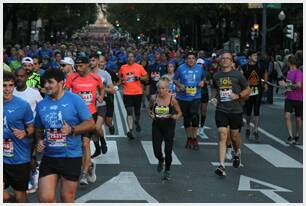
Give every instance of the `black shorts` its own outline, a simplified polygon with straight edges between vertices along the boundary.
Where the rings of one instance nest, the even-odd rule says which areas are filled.
[[[123,95],[123,101],[126,109],[130,107],[134,107],[134,111],[135,115],[140,115],[141,104],[142,100],[142,94],[138,95]],[[130,112],[128,111],[127,111],[128,113]]]
[[[44,156],[41,161],[39,171],[39,178],[41,178],[52,174],[56,174],[63,177],[68,180],[73,181],[78,181],[81,173],[82,162],[82,158],[81,157],[71,158],[58,158],[46,157]]]
[[[301,101],[294,100],[290,100],[286,99],[285,102],[285,112],[287,112],[292,113],[294,109],[295,115],[297,117],[302,117],[303,113],[303,102]]]
[[[92,130],[94,131],[84,133],[82,136],[82,138],[85,137],[90,139],[92,135],[96,134],[95,133],[95,130]],[[95,123],[96,123],[98,114],[98,112],[97,112],[93,114],[92,113],[92,118],[93,118]]]
[[[97,115],[102,117],[105,118],[106,114],[107,106],[105,105],[103,106],[101,106],[97,107]]]
[[[106,100],[106,117],[113,117],[114,111],[114,96],[109,96]]]
[[[182,114],[184,118],[189,117],[194,115],[198,115],[200,110],[200,99],[195,99],[197,100],[189,101],[185,101],[181,100],[177,101],[179,102],[180,109],[181,107]]]
[[[246,100],[244,107],[245,105],[245,111],[247,116],[251,116],[253,110],[254,112],[254,116],[259,116],[260,112],[261,99],[261,95],[253,95],[255,96],[250,96],[248,100]]]
[[[236,129],[240,130],[243,125],[243,117],[242,113],[227,113],[220,111],[216,110],[215,115],[215,120],[217,128],[221,127],[225,127],[227,128],[229,126],[231,130],[236,130]]]
[[[10,185],[14,190],[19,191],[26,191],[28,188],[28,183],[30,179],[30,175],[31,167],[30,163],[18,164],[5,164],[4,162],[3,167],[3,175],[4,189],[8,188]]]
[[[202,93],[201,96],[201,103],[208,103],[209,99],[209,94],[207,93]]]

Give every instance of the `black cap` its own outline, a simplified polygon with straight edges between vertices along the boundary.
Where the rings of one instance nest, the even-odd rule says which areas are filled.
[[[256,54],[259,53],[255,50],[249,50],[247,54],[249,56],[254,55],[252,54]]]
[[[76,58],[75,63],[78,64],[85,63],[83,64],[88,64],[89,62],[89,58],[85,56],[80,56]]]

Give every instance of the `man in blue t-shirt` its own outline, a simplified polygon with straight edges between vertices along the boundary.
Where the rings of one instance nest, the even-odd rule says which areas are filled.
[[[3,76],[3,148],[3,178],[4,190],[11,186],[14,191],[14,197],[11,198],[9,193],[6,191],[3,192],[3,202],[9,202],[13,200],[20,203],[28,201],[26,191],[28,188],[28,183],[30,176],[30,168],[31,154],[29,138],[34,132],[34,122],[33,113],[29,104],[20,98],[13,96],[13,92],[15,83],[15,76],[11,72],[4,71]]]
[[[196,54],[192,51],[187,53],[187,62],[178,67],[176,71],[174,76],[173,81],[179,91],[177,93],[176,97],[179,101],[180,106],[183,114],[184,120],[184,126],[187,138],[186,148],[192,148],[197,151],[199,148],[197,135],[197,131],[199,126],[199,111],[201,99],[201,89],[204,85],[204,80],[205,74],[200,65],[196,64]]]
[[[95,130],[95,125],[87,106],[80,96],[64,90],[63,88],[65,75],[61,70],[51,69],[47,69],[44,75],[46,95],[44,99],[37,104],[35,122],[36,132],[36,137],[40,137],[38,140],[37,151],[40,152],[44,151],[40,166],[39,189],[39,202],[56,202],[56,189],[57,181],[60,177],[61,183],[61,202],[74,202],[79,178],[80,177],[82,161],[82,145],[81,134]]]

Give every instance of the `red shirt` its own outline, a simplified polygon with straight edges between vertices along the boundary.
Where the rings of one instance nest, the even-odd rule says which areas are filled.
[[[68,77],[65,83],[66,88],[71,89],[73,93],[80,95],[85,102],[88,107],[91,114],[97,113],[96,106],[97,88],[102,88],[102,82],[101,77],[96,74],[92,73],[90,73],[86,76],[84,77],[80,76],[77,72],[68,76]]]
[[[143,93],[141,82],[140,80],[135,80],[135,77],[142,77],[146,75],[147,75],[147,73],[144,68],[139,64],[135,63],[131,65],[126,64],[122,66],[121,67],[118,75],[119,77],[124,79],[125,83],[123,85],[123,94],[126,95],[138,95]]]

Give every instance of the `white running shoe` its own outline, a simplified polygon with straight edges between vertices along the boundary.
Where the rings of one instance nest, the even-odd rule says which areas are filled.
[[[96,175],[95,171],[96,169],[96,165],[92,160],[91,165],[89,169],[88,174],[88,175],[87,179],[89,183],[94,183],[96,180]]]

